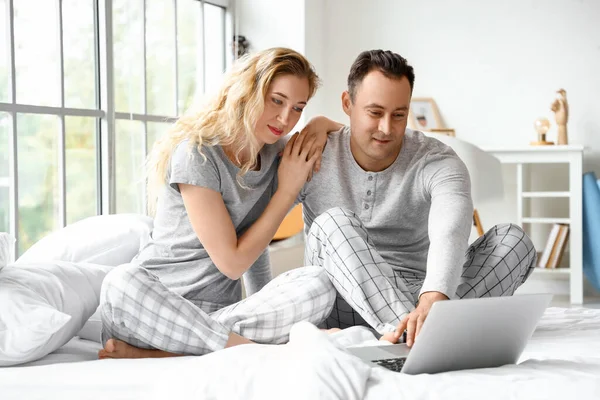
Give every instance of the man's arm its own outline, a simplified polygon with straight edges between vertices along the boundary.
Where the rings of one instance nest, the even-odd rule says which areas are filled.
[[[435,160],[428,162],[423,172],[424,185],[431,197],[431,205],[429,214],[428,229],[430,244],[427,261],[426,277],[419,296],[429,292],[439,292],[449,298],[453,297],[458,286],[468,244],[469,237],[472,226],[473,206],[472,202],[470,178],[465,165],[457,156],[443,157],[435,155]]]
[[[448,299],[454,296],[458,285],[468,243],[472,220],[473,208],[471,194],[470,178],[465,165],[455,154],[446,152],[445,154],[435,155],[427,162],[423,172],[423,185],[431,200],[428,224],[428,232],[430,244],[427,262],[426,277],[420,293],[417,307],[401,321],[396,332],[385,339],[395,342],[406,329],[406,342],[409,347],[413,344],[432,306],[435,302]]]

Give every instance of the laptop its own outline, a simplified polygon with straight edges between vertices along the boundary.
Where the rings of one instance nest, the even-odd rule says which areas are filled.
[[[533,294],[504,297],[468,299],[440,301],[433,304],[418,336],[411,349],[405,344],[359,347],[347,348],[351,353],[368,363],[406,374],[435,373],[457,370],[496,367],[517,362],[534,331],[539,320],[552,299],[551,294]]]

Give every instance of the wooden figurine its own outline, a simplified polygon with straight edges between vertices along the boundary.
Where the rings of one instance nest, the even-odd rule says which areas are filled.
[[[555,113],[555,117],[558,129],[557,144],[560,145],[567,145],[568,143],[567,125],[568,117],[568,103],[566,97],[566,91],[563,89],[558,89],[556,98],[551,106],[551,110]]]
[[[550,127],[550,123],[547,118],[537,118],[534,123],[534,127],[538,135],[538,141],[529,143],[532,145],[553,145],[553,142],[546,141],[546,134]]]

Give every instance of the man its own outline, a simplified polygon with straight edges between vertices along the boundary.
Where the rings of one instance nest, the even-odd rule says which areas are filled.
[[[528,278],[535,264],[536,254],[533,244],[521,228],[511,224],[495,226],[469,247],[468,242],[472,221],[473,209],[469,174],[464,164],[451,148],[438,141],[406,128],[414,81],[414,70],[400,55],[387,51],[375,50],[361,53],[352,65],[348,79],[348,90],[342,94],[342,107],[350,119],[350,126],[329,137],[322,160],[322,167],[304,187],[299,199],[303,204],[306,235],[305,264],[324,266],[338,293],[335,307],[327,322],[328,327],[346,327],[366,323],[392,342],[396,342],[406,329],[406,343],[411,347],[433,303],[447,299],[510,295]]]

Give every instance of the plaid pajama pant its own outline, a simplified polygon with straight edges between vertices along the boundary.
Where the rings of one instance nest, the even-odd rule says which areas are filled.
[[[424,279],[422,275],[390,266],[376,250],[363,223],[354,213],[338,207],[329,210],[315,219],[307,235],[305,253],[305,264],[322,266],[326,271],[338,293],[332,313],[325,322],[325,326],[343,328],[358,325],[370,326],[381,334],[394,330],[404,316],[414,310]],[[473,243],[468,249],[460,283],[456,292],[456,298],[467,298],[509,296],[526,280],[533,270],[537,256],[533,243],[520,227],[512,224],[504,224],[495,226]]]
[[[135,264],[125,264],[116,268],[108,274],[103,282],[101,292],[102,344],[111,338],[118,339],[140,348],[157,349],[179,354],[200,355],[224,348],[231,331],[255,342],[278,344],[287,342],[292,324],[301,321],[309,321],[316,325],[324,321],[331,312],[335,298],[335,290],[323,269],[319,267],[308,267],[292,270],[275,278],[255,294],[239,302],[212,312],[208,306],[202,308],[170,290],[154,275],[146,269]]]

